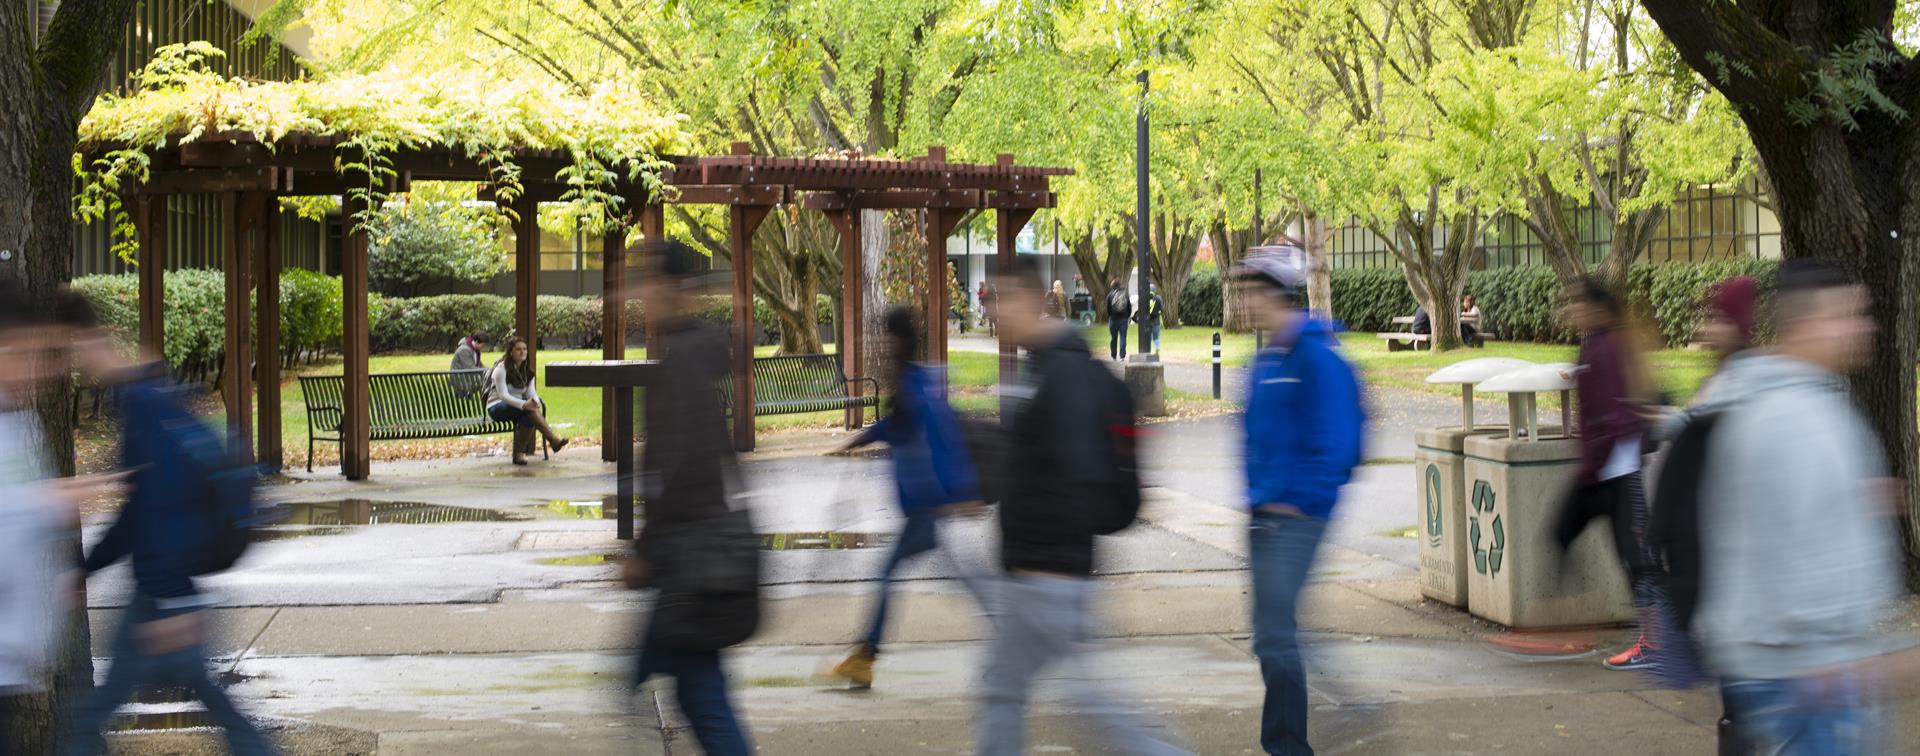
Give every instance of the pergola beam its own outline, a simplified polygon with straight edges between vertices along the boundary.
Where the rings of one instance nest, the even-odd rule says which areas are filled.
[[[225,342],[223,374],[223,389],[230,443],[235,450],[251,450],[253,399],[252,384],[253,350],[250,271],[257,247],[258,211],[263,194],[227,192],[221,195],[223,218],[227,226],[222,245],[225,288]]]
[[[258,370],[258,416],[257,461],[269,470],[278,471],[284,467],[281,413],[281,311],[279,297],[282,262],[278,200],[266,195],[255,195],[257,228],[256,237],[260,243],[256,258],[258,265],[256,305],[259,325],[256,335],[258,346],[255,362]]]
[[[771,209],[767,206],[734,205],[729,208],[729,239],[733,277],[733,365],[734,381],[733,432],[736,451],[752,451],[755,446],[755,419],[752,364],[754,347],[753,266],[750,240]]]
[[[370,401],[368,388],[370,341],[368,309],[368,235],[365,229],[351,221],[370,209],[364,196],[347,195],[343,203],[343,216],[348,219],[349,227],[343,242],[342,266],[343,308],[343,417],[340,429],[343,474],[350,480],[366,480],[370,471]]]
[[[839,234],[842,265],[842,289],[840,321],[836,339],[837,348],[842,360],[842,369],[850,376],[864,376],[864,353],[862,342],[864,315],[860,211],[853,209],[826,210],[825,215]],[[847,407],[845,425],[849,428],[859,428],[864,422],[864,408],[856,405]],[[850,395],[858,399],[863,387],[856,382],[848,384]]]

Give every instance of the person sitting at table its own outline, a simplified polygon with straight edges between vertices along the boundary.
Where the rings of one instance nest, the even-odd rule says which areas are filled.
[[[1472,294],[1467,294],[1463,297],[1459,319],[1459,325],[1463,344],[1472,347],[1480,346],[1478,326],[1482,315]]]
[[[562,450],[570,441],[555,434],[544,416],[546,407],[537,392],[534,367],[527,342],[515,336],[505,343],[502,355],[492,368],[488,376],[486,405],[488,416],[495,421],[516,423],[511,461],[515,465],[526,465],[526,456],[533,452],[533,430],[543,435],[554,452]]]

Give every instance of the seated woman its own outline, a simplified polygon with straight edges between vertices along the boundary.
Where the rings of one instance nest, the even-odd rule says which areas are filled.
[[[1459,319],[1462,342],[1466,345],[1472,347],[1480,346],[1478,327],[1480,323],[1481,313],[1472,294],[1468,294],[1463,296]]]
[[[535,372],[527,342],[523,339],[516,337],[508,340],[500,358],[488,374],[486,405],[488,416],[498,422],[512,422],[518,425],[512,451],[512,464],[526,465],[525,455],[532,453],[531,436],[525,436],[527,443],[521,442],[523,432],[534,429],[543,435],[553,451],[558,452],[568,444],[569,440],[556,435],[544,417],[545,409],[535,387]]]

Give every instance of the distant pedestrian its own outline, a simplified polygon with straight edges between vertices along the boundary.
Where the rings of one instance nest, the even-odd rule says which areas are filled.
[[[1045,296],[1044,307],[1045,318],[1065,318],[1065,308],[1068,303],[1064,287],[1061,281],[1055,280]]]
[[[732,369],[727,333],[695,317],[694,292],[689,287],[701,269],[701,255],[683,244],[671,241],[655,245],[647,251],[648,274],[641,278],[640,295],[649,314],[656,319],[665,354],[659,365],[659,378],[644,391],[644,420],[649,437],[663,442],[646,444],[643,460],[643,526],[624,570],[628,586],[657,590],[653,611],[646,620],[634,685],[638,687],[657,675],[673,676],[678,704],[707,756],[744,756],[753,752],[731,702],[720,652],[749,638],[759,624],[757,547],[748,511],[732,506],[740,492],[739,467],[714,385]]]
[[[77,306],[66,308],[75,332],[69,341],[75,364],[86,378],[113,390],[120,427],[120,445],[129,491],[114,522],[86,555],[84,569],[89,575],[124,559],[131,559],[134,590],[112,645],[113,660],[104,683],[90,693],[67,723],[61,753],[67,756],[104,752],[100,730],[139,685],[185,685],[200,699],[215,722],[224,729],[228,746],[235,756],[255,756],[275,751],[209,674],[205,644],[213,598],[198,587],[222,525],[208,503],[219,496],[212,462],[224,456],[224,445],[207,425],[187,409],[182,391],[171,382],[165,362],[134,363],[119,352],[112,335],[88,312]]]
[[[1029,396],[1006,419],[1011,438],[1005,491],[1000,512],[1003,576],[999,582],[994,638],[987,652],[983,707],[976,725],[976,752],[990,756],[1018,756],[1026,751],[1025,711],[1034,678],[1056,667],[1074,675],[1085,662],[1080,650],[1091,639],[1095,537],[1123,529],[1137,517],[1140,493],[1134,446],[1137,433],[1131,397],[1119,379],[1093,359],[1079,331],[1063,321],[1042,319],[1043,292],[1037,266],[1023,260],[1002,283],[1002,329],[1030,354],[1027,384],[1017,392]],[[1156,722],[1118,712],[1105,685],[1073,679],[1071,692],[1082,711],[1098,718],[1092,732],[1104,741],[1102,753],[1145,754],[1185,753]]]
[[[1888,752],[1869,700],[1884,655],[1900,647],[1881,631],[1902,591],[1895,487],[1887,476],[1882,447],[1843,384],[1843,377],[1864,365],[1875,340],[1866,289],[1842,271],[1809,260],[1782,264],[1773,308],[1778,350],[1733,361],[1715,383],[1712,414],[1719,416],[1706,442],[1698,499],[1702,586],[1692,628],[1712,668],[1720,677],[1729,718],[1743,745],[1756,753],[1818,756]]]
[[[982,507],[976,470],[970,457],[961,421],[947,401],[944,374],[938,367],[913,363],[910,358],[917,353],[920,331],[909,308],[894,307],[884,317],[895,393],[888,405],[889,414],[848,441],[838,451],[849,451],[877,441],[888,444],[899,505],[906,518],[881,573],[869,628],[852,654],[833,669],[833,675],[859,688],[871,687],[874,677],[873,668],[880,651],[888,615],[888,596],[894,574],[905,560],[939,549],[940,519],[952,515],[970,513]],[[985,603],[984,577],[968,573],[949,555],[946,561],[977,599]]]
[[[488,416],[498,422],[511,422],[516,424],[511,461],[515,465],[526,465],[526,457],[534,452],[534,432],[542,434],[554,452],[561,451],[570,441],[560,436],[552,429],[546,416],[547,407],[538,394],[536,372],[527,342],[515,336],[506,341],[502,355],[489,372],[485,402]]]
[[[1128,325],[1134,311],[1134,306],[1122,279],[1114,278],[1104,300],[1110,335],[1110,358],[1116,361],[1124,359],[1126,354]]]
[[[1366,419],[1356,373],[1335,349],[1337,342],[1331,324],[1304,311],[1306,278],[1298,268],[1275,255],[1250,255],[1234,275],[1243,284],[1255,325],[1273,335],[1252,365],[1243,429],[1243,454],[1250,507],[1249,554],[1253,593],[1253,647],[1266,687],[1259,742],[1265,753],[1279,755],[1312,754],[1308,739],[1308,691],[1297,636],[1298,601],[1343,486],[1362,459]]]
[[[463,339],[456,345],[449,370],[463,373],[452,377],[450,383],[457,395],[464,398],[474,396],[482,392],[487,378],[483,371],[483,355],[486,347],[490,341],[489,335],[483,331],[477,331]]]
[[[1653,398],[1652,385],[1620,299],[1601,282],[1585,278],[1570,287],[1563,311],[1565,319],[1582,333],[1575,384],[1577,418],[1582,455],[1573,486],[1561,504],[1553,530],[1562,550],[1569,548],[1594,518],[1608,518],[1616,551],[1628,574],[1642,631],[1634,645],[1603,661],[1605,667],[1618,670],[1653,668],[1659,661],[1649,650],[1655,640],[1646,634],[1659,601],[1648,547],[1644,537],[1649,514],[1642,481],[1644,426],[1639,409]]]
[[[997,294],[994,286],[991,282],[983,280],[979,287],[977,296],[981,309],[982,324],[987,329],[989,336],[997,335],[996,318]]]

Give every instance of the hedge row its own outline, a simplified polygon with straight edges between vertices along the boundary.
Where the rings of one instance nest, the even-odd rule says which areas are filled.
[[[1668,345],[1680,345],[1690,340],[1698,324],[1699,304],[1713,285],[1732,276],[1747,275],[1760,279],[1763,294],[1770,292],[1777,261],[1745,259],[1702,263],[1641,265],[1630,268],[1625,298],[1635,317],[1655,328]],[[1552,270],[1542,265],[1471,272],[1464,292],[1475,297],[1487,328],[1504,340],[1544,342],[1573,342],[1577,335],[1557,317],[1557,306],[1562,287]],[[1356,331],[1393,330],[1392,319],[1412,314],[1417,303],[1398,268],[1340,269],[1330,274],[1335,319]],[[1190,325],[1220,326],[1220,282],[1217,274],[1196,273],[1182,294],[1183,321]]]
[[[405,298],[384,297],[376,293],[369,298],[370,340],[375,351],[415,348],[451,348],[463,335],[484,330],[499,338],[514,329],[514,301],[511,297],[483,294],[460,294]],[[224,276],[219,271],[184,269],[167,273],[165,357],[182,378],[205,379],[216,374],[225,354]],[[281,289],[283,363],[340,348],[343,302],[340,279],[293,268],[282,274]],[[545,346],[599,347],[602,330],[602,300],[598,297],[542,296],[537,299],[537,324]],[[75,280],[72,287],[94,304],[105,324],[130,343],[138,337],[138,286],[136,274],[86,276]],[[695,317],[720,325],[730,324],[733,315],[730,297],[701,297]],[[756,298],[755,319],[763,335],[776,339],[781,327],[771,308]],[[640,302],[628,301],[624,309],[629,333],[640,333],[645,317]],[[817,322],[832,322],[832,301],[823,294],[816,303]]]

